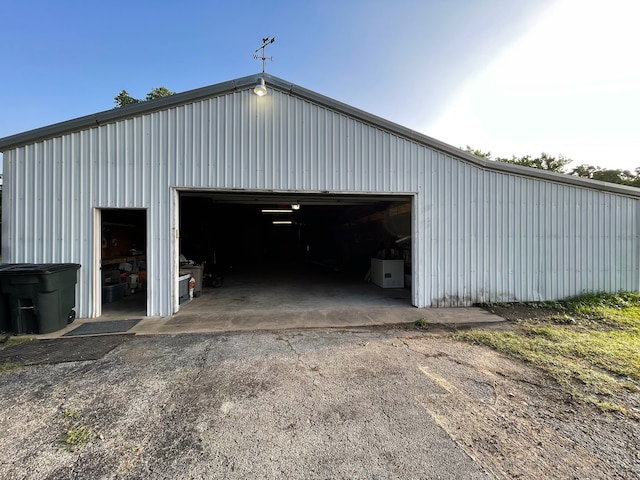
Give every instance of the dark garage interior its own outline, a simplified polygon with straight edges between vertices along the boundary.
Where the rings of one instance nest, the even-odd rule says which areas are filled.
[[[273,194],[257,195],[196,192],[182,192],[180,200],[180,254],[185,260],[204,265],[204,272],[221,271],[228,288],[231,284],[227,281],[240,282],[252,275],[260,274],[269,278],[265,284],[294,279],[308,283],[331,280],[343,284],[369,282],[372,258],[401,260],[404,267],[405,288],[410,287],[411,261],[411,198],[398,196],[297,195]]]
[[[374,304],[376,296],[386,304],[391,297],[409,307],[411,279],[411,197],[402,196],[309,195],[218,193],[188,191],[180,193],[179,234],[180,266],[202,265],[201,295],[194,303],[207,310],[254,308],[285,308],[291,305],[304,307],[306,295],[313,295],[313,305],[339,304],[348,309],[352,298]],[[105,235],[118,232],[119,247],[140,248],[144,254],[145,211],[105,210],[103,214]],[[112,302],[103,302],[103,315],[145,315],[146,296],[143,283],[136,293]],[[372,273],[373,258],[394,262],[402,270],[394,272],[394,279],[401,275],[402,287],[392,288]],[[223,279],[222,289],[212,284],[213,273],[219,273]],[[181,308],[184,302],[183,292],[179,292]],[[110,263],[132,260],[119,258]],[[137,266],[142,256],[135,258]],[[379,275],[391,275],[383,270]]]

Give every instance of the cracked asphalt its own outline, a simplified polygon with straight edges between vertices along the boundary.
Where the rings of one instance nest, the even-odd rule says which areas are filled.
[[[0,452],[0,479],[295,479],[575,479],[626,479],[640,475],[639,430],[637,422],[601,413],[575,402],[542,372],[483,347],[456,342],[451,337],[453,327],[431,326],[426,330],[403,325],[391,326],[165,335],[110,335],[36,340],[0,349]]]
[[[347,329],[162,336],[115,336],[49,341],[48,349],[68,351],[68,358],[43,354],[43,347],[35,348],[29,363],[29,343],[3,350],[3,362],[18,358],[28,365],[11,369],[0,376],[0,395],[3,411],[0,421],[1,478],[12,479],[134,478],[138,479],[259,478],[399,478],[488,479],[485,469],[454,442],[422,405],[429,395],[444,393],[442,388],[420,371],[426,354],[410,349],[403,338],[417,333],[408,329]],[[69,444],[69,432],[87,432],[86,439]],[[78,351],[99,352],[85,361]]]

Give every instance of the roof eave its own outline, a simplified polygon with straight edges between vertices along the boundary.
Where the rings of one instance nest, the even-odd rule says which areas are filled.
[[[308,100],[386,130],[487,170],[503,172],[509,174],[536,178],[636,197],[640,197],[640,188],[594,180],[581,177],[491,160],[484,159],[453,146],[408,128],[318,93],[291,83],[266,73],[260,73],[172,95],[167,97],[119,108],[109,110],[32,130],[0,139],[0,152],[20,146],[88,128],[92,128],[97,126],[196,101],[200,99],[213,97],[253,87],[260,77],[264,78],[268,88],[274,88]]]
[[[192,102],[204,98],[217,96],[243,89],[254,85],[259,75],[253,75],[234,80],[175,94],[169,96],[96,113],[5,137],[0,139],[0,152],[27,144],[41,141],[58,136],[109,123]]]

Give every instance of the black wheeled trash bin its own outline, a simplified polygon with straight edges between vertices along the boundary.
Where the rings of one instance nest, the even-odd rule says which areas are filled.
[[[7,296],[0,292],[0,333],[12,332],[12,324],[10,315],[9,310],[9,304]]]
[[[66,263],[32,264],[25,263],[0,264],[0,289],[6,308],[0,314],[10,316],[13,334],[51,333],[62,329],[75,318],[75,288],[77,281],[77,272],[80,268],[80,264]]]

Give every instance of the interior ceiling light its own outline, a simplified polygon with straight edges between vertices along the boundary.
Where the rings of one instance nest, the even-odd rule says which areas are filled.
[[[256,95],[260,97],[261,97],[267,94],[267,90],[265,82],[263,78],[260,78],[257,83],[253,90]]]
[[[296,203],[291,204],[291,208],[294,210],[299,210],[301,206],[300,203],[296,202]]]
[[[276,214],[287,213],[291,213],[294,211],[291,209],[262,209],[261,212],[263,213]]]
[[[293,223],[292,220],[274,220],[272,223],[275,225],[290,225]]]

